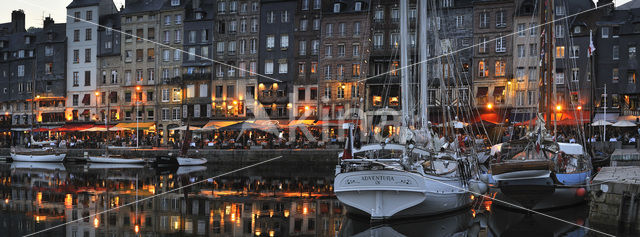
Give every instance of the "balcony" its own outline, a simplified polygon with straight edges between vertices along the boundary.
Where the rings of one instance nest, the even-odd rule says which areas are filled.
[[[197,73],[195,74],[183,74],[183,79],[184,81],[197,80],[211,80],[211,73]]]

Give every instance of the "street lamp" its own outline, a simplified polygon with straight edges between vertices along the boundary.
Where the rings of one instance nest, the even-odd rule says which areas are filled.
[[[96,108],[96,121],[98,121],[99,120],[98,115],[99,117],[98,112],[99,114],[98,107],[98,100],[100,93],[101,92],[97,91],[95,93],[96,98],[95,100],[96,106],[95,104]]]

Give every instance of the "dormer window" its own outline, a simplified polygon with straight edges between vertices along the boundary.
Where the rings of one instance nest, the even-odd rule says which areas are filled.
[[[5,46],[5,42],[4,41],[0,41],[0,48],[4,48]]]
[[[25,44],[30,44],[31,42],[31,38],[28,36],[26,36],[25,39]]]
[[[171,0],[171,6],[176,6],[180,5],[180,0]]]
[[[581,27],[582,26],[578,26],[574,27],[573,33],[576,34],[580,34],[582,30]]]
[[[203,13],[201,12],[196,12],[195,17],[196,20],[200,20],[203,19]]]
[[[341,4],[339,3],[334,3],[333,12],[335,13],[339,13],[340,11]]]
[[[355,2],[354,10],[357,11],[361,11],[362,9],[362,2]]]
[[[48,40],[53,40],[54,39],[54,35],[53,32],[48,32],[47,34]]]

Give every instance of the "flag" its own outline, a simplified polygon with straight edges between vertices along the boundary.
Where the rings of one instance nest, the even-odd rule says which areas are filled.
[[[590,40],[588,55],[590,58],[593,54],[593,53],[596,49],[594,45],[592,34],[592,31],[590,31]]]

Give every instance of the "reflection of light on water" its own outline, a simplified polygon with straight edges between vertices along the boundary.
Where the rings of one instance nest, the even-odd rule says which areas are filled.
[[[138,233],[139,231],[139,225],[135,225],[134,229],[135,233]]]
[[[93,223],[95,228],[98,228],[99,226],[99,219],[96,217],[95,216]]]
[[[38,192],[37,195],[37,202],[38,204],[42,204],[42,196],[43,196],[42,192]]]
[[[36,215],[35,218],[36,222],[44,221],[48,218],[46,216],[42,216]]]
[[[8,204],[9,203],[9,199],[7,197],[5,200],[5,204]]]
[[[276,234],[275,233],[274,230],[270,230],[269,232],[269,236],[272,237]]]
[[[476,216],[476,210],[474,209],[472,209],[472,215],[474,219]]]
[[[475,196],[474,195],[470,195],[470,198],[472,201],[475,200]]]
[[[273,217],[274,213],[273,209],[272,211],[271,209],[269,213],[270,217]]]
[[[71,194],[66,194],[64,202],[65,208],[72,208],[73,203],[72,196]]]
[[[260,230],[256,230],[255,234],[256,236],[260,236],[261,235],[261,231]]]
[[[305,207],[303,207],[303,213],[304,215],[308,214],[308,209],[305,205]]]

